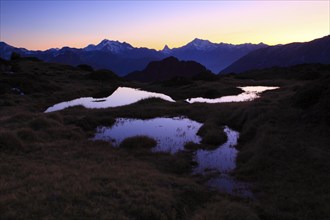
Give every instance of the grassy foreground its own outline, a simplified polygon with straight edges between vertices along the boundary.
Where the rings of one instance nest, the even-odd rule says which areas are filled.
[[[29,59],[20,59],[12,61],[0,61],[0,211],[1,219],[274,219],[328,219],[330,211],[329,173],[330,165],[330,128],[330,66],[306,65],[289,68],[277,68],[251,72],[241,75],[229,75],[210,80],[196,80],[174,79],[166,82],[151,84],[139,84],[122,80],[108,71],[94,71],[62,65],[45,63]],[[113,148],[110,143],[90,140],[99,125],[112,126],[116,117],[148,118],[183,115],[205,124],[199,133],[203,138],[202,145],[194,147],[212,148],[226,139],[218,129],[225,125],[240,131],[238,166],[233,175],[239,179],[252,183],[255,200],[237,198],[208,189],[203,183],[203,178],[191,175],[193,147],[175,155],[149,152],[155,142],[146,137],[128,138],[120,148]],[[43,113],[46,108],[56,103],[85,96],[102,97],[110,95],[119,86],[138,87],[172,96],[178,102],[170,103],[156,99],[145,100],[128,106],[95,110],[76,107],[53,113]],[[260,85],[281,86],[279,90],[265,92],[261,98],[252,102],[219,104],[186,104],[183,99],[200,96],[213,97],[240,93],[235,86]]]

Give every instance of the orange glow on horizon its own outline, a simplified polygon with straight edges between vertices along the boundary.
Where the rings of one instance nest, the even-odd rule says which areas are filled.
[[[65,46],[80,48],[85,47],[89,44],[97,44],[104,39],[115,40],[128,43],[135,47],[145,47],[160,50],[167,44],[170,48],[181,47],[196,38],[208,40],[215,43],[229,43],[233,44],[252,43],[258,44],[262,42],[269,45],[284,44],[295,42],[304,42],[323,37],[330,34],[330,1],[319,1],[314,1],[184,1],[154,2],[139,1],[135,2],[78,2],[32,2],[38,6],[43,7],[43,11],[36,12],[37,8],[31,2],[23,7],[23,2],[18,3],[7,1],[1,2],[1,23],[0,40],[16,47],[21,47],[32,50],[45,50],[51,48],[61,48]],[[22,13],[10,13],[10,9],[18,11],[20,7]],[[82,7],[77,10],[72,11],[70,7]],[[108,13],[109,8],[114,9],[112,13]],[[61,11],[61,18],[57,15]],[[56,5],[57,11],[53,9]]]

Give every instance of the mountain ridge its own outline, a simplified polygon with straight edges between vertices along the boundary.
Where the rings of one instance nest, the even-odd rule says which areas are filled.
[[[219,74],[236,73],[241,73],[249,70],[258,69],[268,68],[273,67],[286,67],[295,65],[300,64],[309,63],[313,63],[330,64],[330,35],[307,42],[296,42],[288,44],[271,46],[253,51],[250,53],[242,57],[220,72]]]
[[[112,40],[104,39],[98,45],[90,44],[83,48],[73,48],[68,46],[60,48],[52,48],[43,51],[39,50],[28,50],[24,48],[19,48],[9,45],[4,42],[0,42],[0,58],[9,59],[13,51],[24,56],[34,56],[46,62],[53,62],[73,65],[86,64],[91,66],[95,69],[109,69],[122,76],[135,71],[140,71],[152,61],[158,61],[170,56],[172,56],[184,61],[196,61],[215,73],[220,73],[241,72],[252,69],[268,68],[274,66],[287,66],[304,63],[319,62],[319,52],[326,54],[321,63],[327,64],[326,59],[330,59],[328,54],[330,50],[330,41],[328,41],[328,45],[317,47],[310,46],[309,49],[301,49],[305,44],[322,39],[330,39],[329,35],[322,38],[316,39],[312,41],[286,44],[282,45],[269,46],[263,43],[255,44],[248,43],[242,44],[214,43],[210,41],[197,38],[183,46],[171,49],[166,44],[162,50],[158,50],[141,47],[137,48],[128,43]],[[300,51],[295,53],[292,51]]]
[[[222,43],[213,43],[207,40],[196,38],[184,46],[170,49],[166,44],[163,50],[158,50],[142,47],[136,48],[129,44],[129,43],[105,39],[96,45],[90,44],[82,48],[63,47],[59,49],[55,48],[51,48],[43,51],[39,50],[28,50],[24,48],[17,48],[2,42],[0,45],[0,58],[9,59],[12,52],[20,53],[23,56],[34,56],[42,60],[49,62],[56,62],[73,65],[87,64],[97,69],[110,69],[122,76],[134,71],[143,69],[149,62],[163,59],[169,56],[174,56],[181,60],[192,60],[202,64],[213,72],[217,72],[230,64],[242,56],[256,49],[267,45],[261,44],[241,44],[237,45]]]

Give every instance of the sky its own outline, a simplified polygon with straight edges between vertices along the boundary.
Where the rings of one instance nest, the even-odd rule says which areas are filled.
[[[262,42],[270,45],[310,41],[330,34],[330,0],[306,0],[302,1],[294,0],[278,0],[274,1],[266,0],[249,1],[245,0],[239,1],[173,1],[119,1],[105,0],[101,1],[83,0],[39,0],[35,1],[23,0],[0,0],[0,40],[16,47],[22,47],[32,50],[43,50],[51,48],[59,48],[66,46],[81,48],[91,44],[98,44],[102,39],[116,40],[129,43],[136,47],[146,47],[156,49],[162,49],[166,43],[170,48],[183,46],[195,38],[206,39],[217,44],[221,42],[234,44],[247,43],[258,43]]]

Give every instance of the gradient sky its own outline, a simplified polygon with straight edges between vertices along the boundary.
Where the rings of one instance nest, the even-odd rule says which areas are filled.
[[[145,47],[157,49],[162,49],[166,43],[170,48],[184,45],[195,38],[207,39],[216,43],[222,42],[236,44],[249,42],[254,43],[264,42],[271,45],[307,41],[330,34],[330,0],[290,1],[285,0],[279,1],[165,1],[112,1],[46,0],[42,1],[16,0],[0,0],[0,40],[17,47],[23,47],[29,49],[44,49],[67,46],[81,48],[91,43],[97,44],[104,39],[118,40],[122,42],[126,41],[136,47]]]

